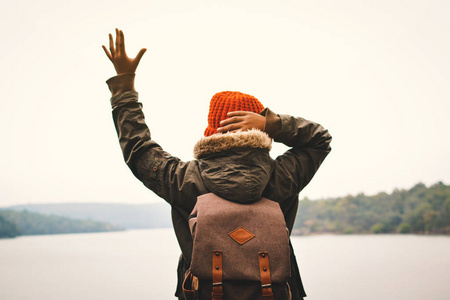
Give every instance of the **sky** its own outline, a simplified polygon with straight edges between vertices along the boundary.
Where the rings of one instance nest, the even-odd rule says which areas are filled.
[[[136,85],[153,138],[167,151],[183,160],[193,160],[192,149],[206,127],[209,101],[216,92],[230,90],[251,94],[276,113],[299,116],[318,122],[328,129],[333,137],[331,152],[312,181],[300,194],[300,198],[320,199],[362,193],[371,194],[409,188],[420,182],[430,185],[440,181],[450,184],[450,142],[448,133],[450,105],[450,3],[444,0],[416,1],[319,0],[315,1],[222,1],[214,0],[116,1],[30,1],[18,0],[4,3],[0,15],[2,31],[0,53],[1,74],[0,126],[3,130],[0,151],[0,206],[41,203],[82,202],[148,203],[161,200],[138,181],[124,163],[111,116],[110,93],[104,81],[115,75],[115,70],[100,46],[108,44],[108,34],[118,28],[124,31],[128,55],[133,56],[143,47],[148,49],[137,70]],[[274,158],[288,149],[283,145],[275,144],[271,153]]]

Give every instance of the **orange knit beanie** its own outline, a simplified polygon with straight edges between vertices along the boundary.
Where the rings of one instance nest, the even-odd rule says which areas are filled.
[[[217,128],[220,127],[219,122],[223,120],[228,118],[227,113],[234,111],[250,111],[256,113],[260,113],[264,108],[257,98],[253,96],[244,93],[228,91],[224,91],[215,94],[211,99],[208,117],[208,126],[204,133],[205,137],[209,136],[213,134],[217,133]]]

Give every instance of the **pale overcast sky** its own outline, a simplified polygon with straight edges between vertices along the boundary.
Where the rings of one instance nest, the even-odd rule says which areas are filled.
[[[185,160],[191,160],[193,144],[201,137],[206,124],[209,100],[214,93],[225,90],[235,90],[254,95],[275,112],[300,116],[319,122],[333,134],[332,151],[313,180],[300,196],[315,199],[361,193],[372,194],[382,191],[390,192],[395,188],[409,188],[419,182],[431,184],[441,181],[450,183],[450,143],[448,134],[450,106],[450,2],[446,1],[330,0],[308,1],[227,1],[219,0],[171,1],[86,1],[31,1],[17,0],[3,3],[0,17],[2,30],[0,56],[2,97],[0,101],[0,125],[3,130],[0,151],[0,206],[33,203],[60,202],[108,202],[145,203],[161,200],[134,178],[123,161],[112,120],[109,102],[110,94],[105,81],[116,73],[100,46],[108,43],[108,34],[118,27],[124,31],[129,55],[134,56],[142,46],[148,49],[137,71],[137,87],[153,137],[168,152]],[[273,156],[282,153],[286,148],[275,146]]]

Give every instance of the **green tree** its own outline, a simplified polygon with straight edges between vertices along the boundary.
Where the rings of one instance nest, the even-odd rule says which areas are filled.
[[[383,233],[385,232],[385,228],[383,224],[381,223],[376,223],[378,224],[374,224],[371,228],[370,231],[373,233],[380,234],[378,233]]]
[[[410,232],[411,228],[411,226],[407,223],[402,223],[398,226],[397,230],[398,232],[403,234],[408,233]]]
[[[15,224],[7,220],[0,215],[0,238],[10,238],[18,236],[20,233]]]
[[[391,194],[381,193],[371,196],[360,194],[353,196],[349,195],[345,197],[314,201],[307,199],[300,201],[297,222],[294,227],[295,232],[302,234],[324,233],[328,232],[335,233],[392,233],[396,232],[425,233],[439,233],[450,234],[450,187],[440,182],[429,187],[421,183],[417,184],[408,190],[394,190]]]
[[[121,230],[119,228],[106,223],[89,220],[78,220],[51,215],[44,215],[25,211],[15,211],[3,210],[1,213],[4,219],[8,222],[14,224],[20,233],[24,235],[58,234],[71,233],[101,232]]]

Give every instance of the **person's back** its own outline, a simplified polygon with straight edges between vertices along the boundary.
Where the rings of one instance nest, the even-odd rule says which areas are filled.
[[[135,60],[126,57],[122,31],[117,31],[116,48],[110,34],[110,52],[104,47],[105,51],[115,66],[118,76],[111,78],[107,82],[113,95],[111,99],[114,121],[125,160],[135,176],[149,188],[171,205],[173,226],[182,252],[178,270],[178,284],[176,296],[184,299],[181,286],[191,262],[193,242],[189,226],[189,217],[199,196],[213,193],[222,198],[239,203],[252,203],[263,197],[278,203],[283,214],[289,234],[292,230],[298,206],[298,194],[309,182],[330,150],[331,137],[323,127],[316,123],[286,115],[278,115],[263,106],[255,97],[237,92],[224,92],[216,94],[211,101],[207,127],[204,137],[194,147],[195,160],[184,162],[166,152],[152,139],[134,89],[134,72],[145,50],[141,50]],[[287,281],[291,288],[293,299],[301,299],[306,296],[301,281],[295,257],[291,246],[291,276]],[[292,148],[274,160],[269,156],[272,140],[283,143]]]

